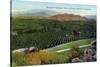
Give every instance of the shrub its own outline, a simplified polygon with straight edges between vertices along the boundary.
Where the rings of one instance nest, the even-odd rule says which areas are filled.
[[[69,52],[69,61],[70,63],[71,59],[79,57],[83,55],[83,54],[82,50],[77,47],[74,46],[74,48],[73,46]]]
[[[22,66],[26,64],[25,61],[25,54],[23,53],[13,53],[12,56],[12,65],[13,65],[16,66],[14,65]]]
[[[19,66],[30,65],[34,65],[47,64],[52,64],[63,63],[67,60],[61,55],[56,53],[50,52],[45,52],[41,51],[39,52],[34,52],[25,54],[23,53],[14,53],[12,56],[14,66],[15,65]]]

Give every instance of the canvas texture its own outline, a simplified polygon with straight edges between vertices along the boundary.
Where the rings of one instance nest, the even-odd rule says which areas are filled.
[[[39,65],[56,64],[71,63],[90,62],[96,62],[97,58],[96,39],[96,5],[89,5],[75,4],[61,3],[57,3],[39,2],[35,2],[20,0],[12,0],[11,7],[12,7],[11,12],[11,65],[14,66],[30,66]]]

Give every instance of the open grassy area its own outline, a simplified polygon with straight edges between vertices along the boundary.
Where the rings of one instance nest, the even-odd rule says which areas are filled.
[[[53,50],[43,51],[42,50],[38,52],[26,53],[13,53],[12,55],[13,59],[12,62],[13,60],[13,65],[19,65],[17,66],[24,65],[32,65],[47,64],[51,64],[62,63],[66,63],[70,62],[70,55],[72,54],[70,50],[69,51],[59,52],[61,53],[57,53],[55,52],[59,50],[66,49],[76,47],[78,47],[84,45],[89,45],[90,44],[92,40],[90,39],[81,39],[83,40],[79,40],[71,42],[68,43],[60,46],[52,49]],[[84,49],[88,47],[85,47],[78,50],[81,52],[83,52]],[[81,53],[77,53],[75,54],[79,54]]]
[[[92,41],[92,39],[84,39],[80,40],[74,41],[64,44],[63,44],[59,46],[59,45],[56,47],[52,49],[51,49],[47,51],[53,52],[57,52],[57,51],[70,48],[82,46],[86,45],[90,45],[90,44]],[[70,51],[66,51],[62,52],[58,53],[58,54],[63,56],[63,58],[67,59],[65,58],[69,57],[70,53]],[[83,52],[85,48],[86,49],[88,46],[87,47],[83,47],[79,49],[82,53]],[[68,62],[68,59],[67,60]]]
[[[60,50],[71,48],[73,47],[77,47],[85,45],[89,45],[90,44],[92,40],[90,39],[84,39],[80,40],[74,41],[67,43],[60,45],[62,46],[57,45],[59,46],[52,49],[48,50],[50,51],[54,51],[53,52]]]

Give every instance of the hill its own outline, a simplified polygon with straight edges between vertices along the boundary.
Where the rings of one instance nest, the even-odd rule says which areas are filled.
[[[55,15],[50,17],[50,19],[61,21],[83,21],[87,20],[87,18],[79,15],[69,14],[65,13],[67,14],[61,14]]]

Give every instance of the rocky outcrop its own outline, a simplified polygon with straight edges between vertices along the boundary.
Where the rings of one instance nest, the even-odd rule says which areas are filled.
[[[38,51],[40,50],[36,47],[32,47],[28,48],[24,48],[18,49],[13,51],[13,53],[20,52],[29,53]]]
[[[39,50],[39,49],[35,47],[31,47],[27,50],[30,52],[40,51]]]
[[[79,62],[83,62],[83,60],[79,58],[74,58],[73,60],[72,58],[72,63]]]
[[[96,61],[97,59],[96,50],[97,52],[96,47],[96,41],[94,41],[92,42],[90,47],[84,50],[84,55],[81,57],[73,58],[71,62],[73,63],[78,62],[87,62]]]
[[[19,52],[17,53],[22,52],[27,52],[28,50],[28,48],[23,48],[19,49],[13,50],[13,53]]]

